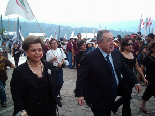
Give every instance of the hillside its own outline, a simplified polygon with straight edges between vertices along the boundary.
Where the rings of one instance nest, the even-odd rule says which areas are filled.
[[[101,26],[105,28],[106,26],[106,29],[110,29],[114,36],[114,37],[118,35],[119,34],[123,37],[132,33],[136,33],[137,31],[139,21],[129,21],[125,22],[126,21],[122,22],[115,22],[103,24],[100,24]],[[66,34],[65,33],[67,34],[67,38],[69,38],[74,28],[74,33],[75,35],[80,32],[82,33],[86,33],[86,30],[88,33],[92,33],[93,29],[94,29],[96,33],[98,30],[97,28],[89,27],[77,27],[75,28],[70,26],[66,26],[60,25],[60,31],[60,37],[62,37]],[[28,36],[29,33],[41,33],[41,31],[37,23],[33,22],[20,22],[21,30],[21,32],[24,37]],[[53,24],[44,23],[40,23],[40,25],[46,36],[47,37],[49,38],[51,35],[52,34],[54,38],[55,29],[56,29],[57,35],[58,38],[59,26],[59,25]],[[14,31],[15,29],[14,25],[15,25],[14,21],[9,21],[10,28],[9,31]],[[3,27],[7,29],[5,30],[8,30],[8,20],[3,20]]]

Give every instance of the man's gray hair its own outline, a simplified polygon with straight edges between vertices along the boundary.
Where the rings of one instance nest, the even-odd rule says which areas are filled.
[[[103,33],[107,33],[111,31],[108,30],[100,30],[99,32],[98,30],[97,37],[97,43],[98,41],[102,42],[104,38],[103,37]]]

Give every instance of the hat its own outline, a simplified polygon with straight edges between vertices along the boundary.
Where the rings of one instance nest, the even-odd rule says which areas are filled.
[[[118,41],[118,38],[115,38],[114,41]]]
[[[0,48],[0,52],[3,52],[2,48]]]
[[[95,38],[94,37],[91,41],[91,42],[96,41],[98,40]]]
[[[90,41],[86,41],[86,44],[94,43]]]

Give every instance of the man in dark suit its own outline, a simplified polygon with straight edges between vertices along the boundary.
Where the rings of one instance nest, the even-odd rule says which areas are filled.
[[[100,30],[102,31],[98,31],[97,38],[98,44],[98,48],[84,55],[81,61],[81,66],[78,73],[78,77],[77,79],[75,96],[78,97],[78,102],[81,107],[84,103],[84,99],[85,99],[87,104],[91,105],[91,109],[95,116],[110,116],[113,103],[118,92],[121,92],[125,99],[130,99],[130,96],[129,91],[126,85],[122,80],[121,74],[126,76],[126,80],[133,85],[135,85],[136,90],[139,92],[141,91],[141,88],[135,76],[131,70],[125,63],[121,54],[118,50],[114,49],[113,35],[112,34],[109,30]],[[123,107],[128,108],[126,105]]]

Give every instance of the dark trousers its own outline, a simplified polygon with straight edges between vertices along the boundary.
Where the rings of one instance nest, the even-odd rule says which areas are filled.
[[[116,112],[121,105],[123,105],[122,112],[122,116],[131,116],[130,100],[131,98],[132,89],[133,87],[128,85],[125,83],[120,83],[122,84],[118,86],[118,91],[117,96],[122,96],[122,97],[118,99],[118,100],[114,102],[113,106],[112,111]]]
[[[57,68],[55,67],[57,79],[58,83],[57,88],[58,86],[58,95],[60,95],[60,91],[63,85],[63,81],[64,83],[63,78],[63,69],[61,68]]]
[[[155,98],[155,82],[153,83],[154,82],[150,83],[152,82],[149,83],[148,81],[148,86],[147,86],[143,95],[142,98],[144,101],[148,101],[153,95]]]
[[[56,105],[51,103],[47,104],[45,104],[37,105],[35,109],[34,108],[34,113],[31,115],[28,116],[56,116]]]
[[[108,108],[106,109],[102,109],[101,107],[103,106],[96,103],[92,104],[91,109],[94,114],[94,116],[110,116],[111,115],[111,111],[113,104],[113,103],[115,99],[114,95],[113,97],[112,95],[111,102],[108,104],[110,104]]]
[[[5,81],[1,81],[0,79],[0,97],[1,103],[3,103],[7,101],[5,90],[6,82]]]
[[[14,57],[15,65],[17,68],[19,61],[19,57]]]

